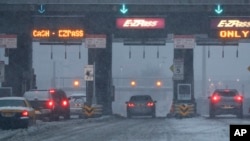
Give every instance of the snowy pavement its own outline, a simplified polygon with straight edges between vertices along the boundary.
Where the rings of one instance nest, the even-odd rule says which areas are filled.
[[[121,118],[122,117],[107,116],[95,119],[79,119],[63,120],[55,122],[39,122],[35,125],[27,129],[7,130],[0,130],[0,140],[9,141],[72,141],[76,140],[93,141],[184,141],[229,141],[229,124],[250,124],[250,118],[239,119],[234,116],[219,116],[214,119],[210,119],[205,115],[199,117],[178,119],[172,118],[158,118],[154,119],[147,117],[135,117],[131,119]]]

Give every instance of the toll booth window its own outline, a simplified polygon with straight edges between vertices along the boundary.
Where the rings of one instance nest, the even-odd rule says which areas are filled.
[[[187,84],[182,84],[178,85],[178,100],[191,100],[191,85]]]

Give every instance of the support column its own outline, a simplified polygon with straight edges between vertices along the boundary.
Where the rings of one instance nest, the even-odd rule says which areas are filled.
[[[9,58],[9,63],[10,64],[6,65],[5,72],[5,82],[1,85],[4,87],[12,87],[14,96],[22,96],[24,92],[30,89],[31,89],[32,78],[33,74],[32,63],[32,40],[30,34],[30,33],[32,26],[31,16],[29,12],[4,12],[6,13],[1,13],[3,22],[1,22],[2,24],[0,28],[0,34],[16,34],[17,36],[17,48],[11,49],[6,49],[6,54]],[[17,19],[16,21],[17,17],[23,17],[18,20]]]
[[[103,106],[103,114],[111,114],[112,112],[112,93],[111,95],[112,78],[112,36],[111,34],[107,34],[107,38],[106,47],[105,49],[88,49],[88,64],[90,65],[94,65],[95,63],[95,85],[94,81],[88,81],[86,85],[87,85],[86,91],[87,93],[87,102],[90,106],[92,103],[93,97],[95,94],[96,98],[96,104],[99,104]],[[95,86],[95,90],[94,92],[94,87]]]

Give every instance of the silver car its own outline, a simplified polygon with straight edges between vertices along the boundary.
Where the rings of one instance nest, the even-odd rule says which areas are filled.
[[[212,95],[208,97],[210,102],[209,103],[209,115],[212,119],[213,118],[217,115],[231,114],[235,115],[239,118],[242,118],[243,116],[243,96],[239,94],[239,92],[235,89],[218,89],[214,91]]]
[[[156,101],[152,101],[154,100],[148,95],[134,95],[136,96],[131,96],[130,100],[127,103],[126,101],[127,107],[127,117],[130,118],[133,116],[152,116],[154,119],[156,116],[155,110],[156,108],[156,104],[155,106]]]
[[[70,105],[70,114],[73,115],[79,115],[80,118],[84,117],[83,110],[84,102],[86,102],[86,95],[83,93],[79,93],[75,94],[72,94],[68,97]]]

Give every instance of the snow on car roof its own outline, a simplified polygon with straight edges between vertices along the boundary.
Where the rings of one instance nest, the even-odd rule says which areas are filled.
[[[74,93],[72,94],[68,97],[73,96],[86,96],[86,94],[84,93]]]
[[[23,97],[1,97],[0,100],[25,100],[25,98]]]
[[[20,111],[25,110],[29,110],[29,108],[28,107],[14,106],[3,106],[5,107],[0,107],[0,110],[22,110]]]

